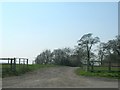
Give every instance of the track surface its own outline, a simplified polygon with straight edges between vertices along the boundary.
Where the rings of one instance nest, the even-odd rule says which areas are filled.
[[[55,88],[62,88],[62,87],[66,88],[70,87],[69,88],[75,87],[73,88],[79,88],[77,87],[84,88],[118,88],[118,80],[114,79],[99,78],[95,78],[79,76],[74,73],[74,70],[77,68],[75,67],[52,67],[48,68],[45,68],[41,69],[31,72],[29,72],[23,75],[19,76],[7,77],[2,79],[2,87],[5,88],[42,88],[47,87],[52,88],[50,87]]]

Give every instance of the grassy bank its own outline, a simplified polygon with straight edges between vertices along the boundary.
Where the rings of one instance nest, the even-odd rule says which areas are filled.
[[[28,65],[28,67],[25,65],[16,65],[16,72],[11,71],[10,67],[11,66],[7,64],[3,64],[2,67],[2,78],[10,76],[15,76],[16,75],[17,76],[25,73],[31,71],[36,70],[42,68],[56,67],[58,65],[51,65],[53,64],[49,65],[44,65],[38,64]]]
[[[89,72],[91,71],[88,72],[80,68],[76,69],[75,73],[78,75],[86,76],[97,77],[104,77],[111,78],[120,79],[120,71],[110,71],[112,72],[104,71],[99,71]]]

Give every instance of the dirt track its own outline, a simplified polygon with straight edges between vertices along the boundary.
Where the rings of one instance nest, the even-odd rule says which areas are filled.
[[[74,70],[77,68],[73,67],[52,67],[50,68],[46,68],[42,69],[27,73],[23,75],[19,76],[9,77],[3,78],[2,83],[3,88],[37,88],[50,87],[55,88],[55,87],[59,88],[60,86],[60,88],[65,87],[73,87],[78,88],[76,87],[85,88],[118,88],[118,80],[109,79],[101,78],[90,78],[81,76],[77,76],[74,72]]]

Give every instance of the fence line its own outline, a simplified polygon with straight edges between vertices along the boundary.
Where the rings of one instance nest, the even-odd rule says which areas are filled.
[[[88,64],[82,63],[82,68],[85,70],[90,71],[94,71],[92,72],[97,71],[109,71],[107,72],[115,71],[120,71],[120,65],[116,63],[112,63],[111,61],[89,61],[89,70],[87,70]]]
[[[107,67],[108,68],[107,71],[111,72],[112,71],[112,67],[115,67],[111,64],[115,64],[113,63],[109,60],[109,61],[90,61],[91,65],[90,63],[91,69],[91,71],[96,71],[94,70],[95,64],[96,62],[99,63],[98,67]],[[120,67],[117,63],[117,66],[114,66],[118,68]],[[104,64],[105,64],[105,65],[104,66]]]
[[[18,65],[19,64],[20,65],[22,61],[23,65],[27,65],[28,68],[28,59],[26,58],[4,58],[0,58],[0,60],[4,61],[7,60],[9,62],[6,64],[10,64],[10,70],[14,72],[16,72],[16,66],[17,62],[16,64],[17,60],[18,59],[19,61]]]

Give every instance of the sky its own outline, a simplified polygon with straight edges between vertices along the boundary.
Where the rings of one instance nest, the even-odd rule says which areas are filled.
[[[0,57],[21,57],[28,58],[32,60],[39,54],[44,50],[47,49],[53,50],[54,49],[67,47],[74,48],[75,45],[77,45],[77,41],[85,34],[89,33],[93,33],[93,37],[97,36],[100,38],[101,42],[106,42],[111,39],[115,39],[114,38],[118,33],[118,3],[116,2],[64,2],[21,2],[17,3],[13,2],[7,3],[7,2],[1,4],[0,16],[3,17],[0,19],[2,19],[0,23],[2,28],[1,33],[1,39],[0,37],[1,43],[1,53]]]

